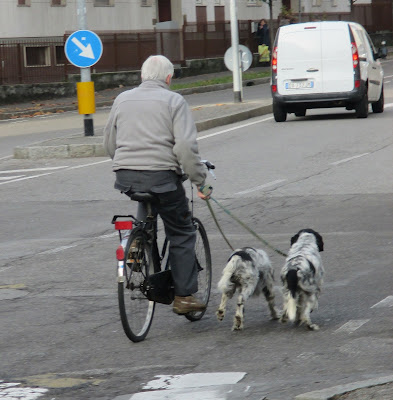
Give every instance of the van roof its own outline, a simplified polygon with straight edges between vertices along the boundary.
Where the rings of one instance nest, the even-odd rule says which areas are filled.
[[[312,29],[313,27],[318,28],[322,30],[327,29],[331,29],[335,27],[338,28],[348,24],[353,25],[360,25],[358,24],[353,22],[345,21],[316,21],[314,22],[310,22],[284,25],[280,27],[280,31],[284,31],[288,33],[291,32],[295,32],[302,31],[305,29]]]

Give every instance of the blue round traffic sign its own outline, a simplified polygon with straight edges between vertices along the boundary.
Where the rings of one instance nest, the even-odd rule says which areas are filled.
[[[98,35],[91,31],[87,30],[80,30],[71,34],[68,38],[65,44],[65,54],[68,60],[74,65],[81,68],[86,68],[91,66],[98,62],[101,57],[103,50],[102,42]]]

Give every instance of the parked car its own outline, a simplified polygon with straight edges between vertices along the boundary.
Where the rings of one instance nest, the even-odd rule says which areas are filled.
[[[271,89],[273,100],[273,109],[274,117],[277,122],[285,121],[288,113],[293,113],[297,116],[305,116],[307,109],[321,108],[344,107],[348,110],[354,110],[357,118],[367,118],[370,102],[374,113],[382,113],[384,108],[383,72],[379,59],[383,55],[376,51],[372,42],[366,31],[360,24],[341,21],[324,21],[288,25],[280,27],[276,35],[272,55],[272,68]]]

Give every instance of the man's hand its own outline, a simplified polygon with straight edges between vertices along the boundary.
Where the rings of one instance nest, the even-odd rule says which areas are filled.
[[[211,194],[213,190],[213,187],[210,185],[202,185],[198,187],[197,188],[197,193],[200,199],[206,200],[209,199]]]

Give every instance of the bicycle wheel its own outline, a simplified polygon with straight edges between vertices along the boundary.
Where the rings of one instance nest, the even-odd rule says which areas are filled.
[[[124,282],[118,283],[118,296],[120,315],[123,328],[125,333],[130,340],[134,342],[139,342],[145,339],[151,325],[155,308],[155,302],[149,301],[146,295],[146,283],[148,275],[153,273],[153,265],[151,248],[144,239],[141,231],[135,230],[131,234],[127,242],[124,261],[126,278]]]
[[[212,268],[210,248],[205,228],[204,227],[199,219],[193,217],[193,223],[196,230],[196,240],[195,249],[196,261],[198,269],[198,292],[193,295],[201,302],[207,305],[210,297],[212,273]],[[206,311],[200,312],[191,312],[184,315],[189,321],[196,321],[201,319],[205,312]]]

